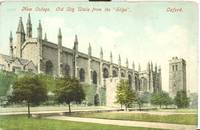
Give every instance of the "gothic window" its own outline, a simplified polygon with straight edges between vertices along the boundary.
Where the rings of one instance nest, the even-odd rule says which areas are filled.
[[[109,73],[107,68],[104,68],[103,71],[103,78],[108,78],[109,77]]]
[[[49,59],[46,63],[46,74],[52,75],[53,73],[53,65],[51,61]]]
[[[136,76],[135,78],[135,86],[136,92],[138,89],[138,81]]]
[[[117,77],[117,73],[116,70],[113,70],[113,77]]]
[[[147,82],[146,78],[143,77],[142,80],[142,87],[143,91],[147,91]]]
[[[131,75],[128,75],[129,86],[132,86],[132,79]]]
[[[125,77],[125,75],[122,71],[121,73],[121,77]]]
[[[63,71],[65,76],[69,76],[70,74],[70,67],[67,63],[64,67],[64,70]]]
[[[97,84],[97,72],[95,71],[94,70],[92,75],[93,79],[93,84]]]
[[[172,65],[172,71],[174,71],[174,65]]]
[[[178,65],[176,65],[176,72],[178,69]]]
[[[81,82],[84,82],[85,80],[85,72],[83,68],[81,68],[79,72],[79,77]]]

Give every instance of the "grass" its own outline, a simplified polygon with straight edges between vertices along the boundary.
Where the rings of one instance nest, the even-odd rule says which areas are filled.
[[[197,123],[197,114],[182,114],[164,115],[156,115],[145,113],[137,113],[125,112],[127,113],[119,112],[104,112],[100,113],[74,113],[70,116],[82,117],[89,118],[96,118],[107,119],[124,120],[139,121],[156,122],[168,123],[177,124],[194,125],[198,124]]]
[[[0,119],[0,128],[3,128],[3,130],[161,130],[159,129],[154,129],[156,128],[150,129],[150,128],[132,127],[121,126],[109,125],[100,124],[90,123],[86,123],[67,121],[62,121],[47,119],[39,119],[31,118],[29,119],[25,116],[1,116]]]

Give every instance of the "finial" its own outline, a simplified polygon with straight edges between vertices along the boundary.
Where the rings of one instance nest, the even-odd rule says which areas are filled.
[[[44,40],[47,41],[47,34],[45,32],[45,35]]]
[[[41,20],[39,20],[39,22],[38,29],[42,29]]]
[[[121,57],[119,53],[118,64],[120,67],[121,65]]]
[[[11,44],[13,40],[12,31],[10,31],[10,35],[9,40],[10,38],[10,42]]]
[[[59,28],[58,37],[61,38],[62,37],[61,28]]]
[[[138,68],[139,73],[141,71],[141,67],[139,63]]]
[[[128,69],[128,58],[126,58],[126,66]]]
[[[135,69],[135,64],[133,60],[132,64],[132,68]]]
[[[78,43],[77,33],[75,36],[75,43]]]
[[[28,15],[27,24],[31,24],[31,20],[30,13],[28,13]]]

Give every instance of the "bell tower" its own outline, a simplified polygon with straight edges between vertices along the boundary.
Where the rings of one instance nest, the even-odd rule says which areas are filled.
[[[170,60],[169,61],[169,93],[171,97],[177,96],[176,95],[177,91],[179,91],[184,90],[186,93],[187,88],[186,90],[186,61],[184,59],[176,57],[174,57]]]

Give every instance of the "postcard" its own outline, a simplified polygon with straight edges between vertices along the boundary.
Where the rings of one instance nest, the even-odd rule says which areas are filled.
[[[179,1],[167,2],[154,1],[150,2],[145,1],[141,2],[137,1],[133,2],[115,2],[51,1],[34,1],[30,2],[26,1],[8,1],[0,3],[0,122],[0,129],[5,130],[121,130],[159,130],[163,129],[184,130],[192,130],[197,129],[198,81],[198,10],[198,4],[194,2]]]

